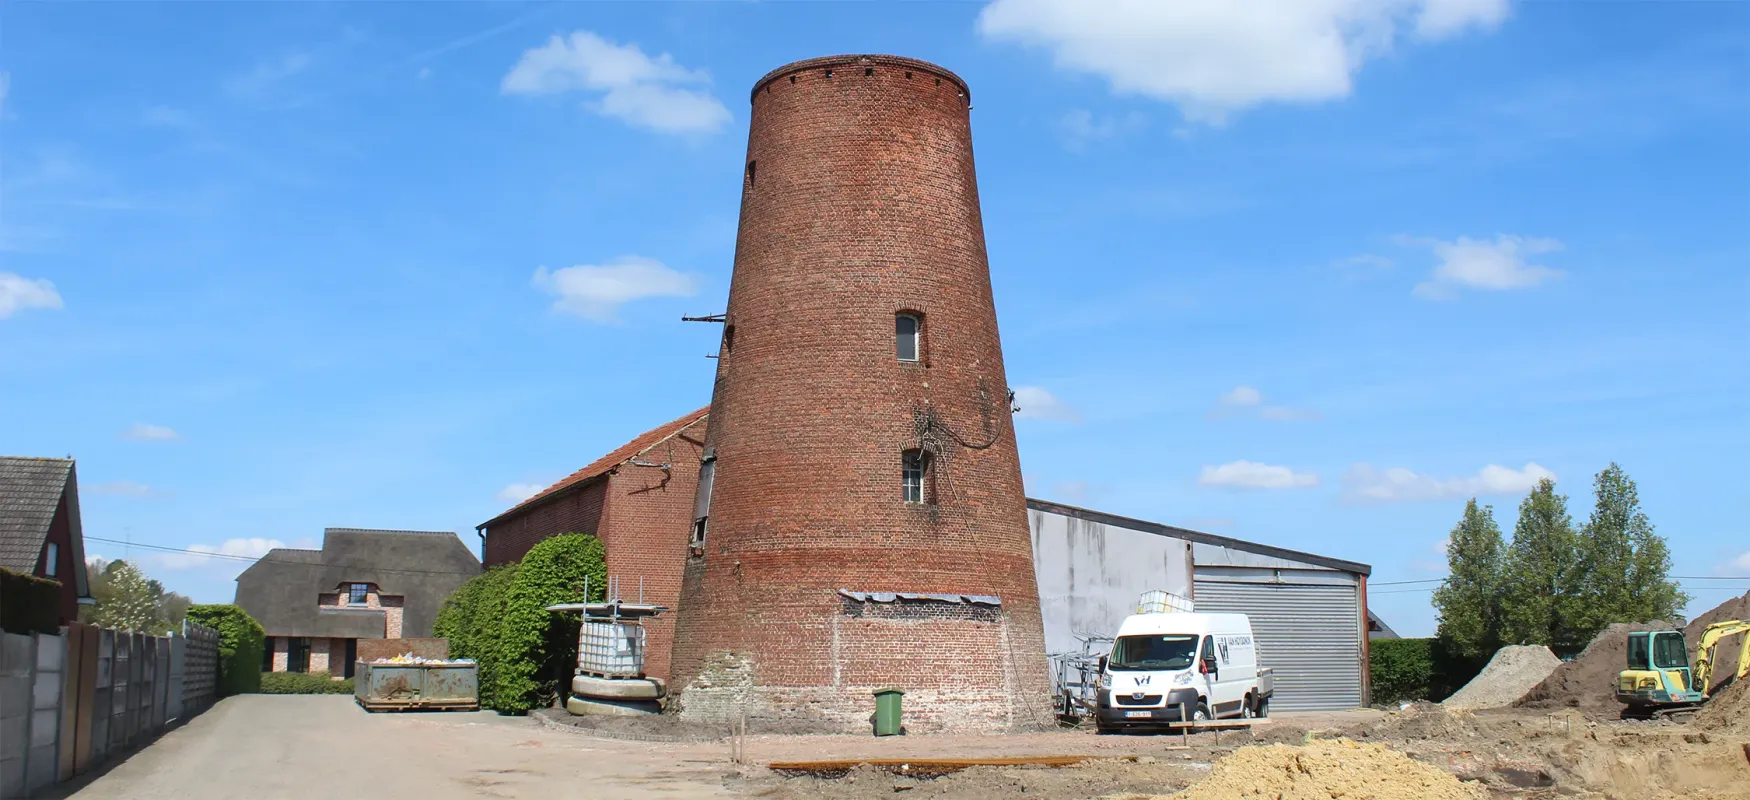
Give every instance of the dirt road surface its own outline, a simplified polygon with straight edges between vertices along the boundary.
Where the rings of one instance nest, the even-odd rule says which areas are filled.
[[[593,739],[538,726],[528,719],[502,717],[489,713],[366,714],[348,696],[291,696],[243,695],[225,699],[205,713],[135,753],[70,796],[82,800],[229,800],[236,798],[291,798],[334,793],[428,800],[459,798],[699,798],[728,796],[723,784],[727,766],[722,747],[679,748]]]

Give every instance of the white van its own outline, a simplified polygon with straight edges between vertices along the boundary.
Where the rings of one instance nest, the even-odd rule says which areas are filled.
[[[1100,671],[1096,724],[1103,731],[1131,725],[1157,725],[1168,722],[1267,716],[1273,685],[1271,669],[1258,667],[1258,649],[1246,614],[1173,612],[1130,615],[1123,621]]]

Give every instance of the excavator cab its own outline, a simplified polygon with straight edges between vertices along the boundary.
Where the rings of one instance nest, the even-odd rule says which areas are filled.
[[[1698,703],[1704,699],[1703,693],[1695,687],[1694,677],[1689,665],[1683,632],[1675,630],[1630,633],[1627,644],[1627,669],[1619,673],[1616,691],[1617,699],[1629,707],[1628,714],[1637,715]]]

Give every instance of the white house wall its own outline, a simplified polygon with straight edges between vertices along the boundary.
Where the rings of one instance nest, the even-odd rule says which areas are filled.
[[[1192,581],[1191,543],[1184,540],[1029,508],[1029,518],[1048,654],[1080,650],[1075,634],[1112,635],[1126,616],[1135,612],[1140,594],[1156,589],[1190,597]]]

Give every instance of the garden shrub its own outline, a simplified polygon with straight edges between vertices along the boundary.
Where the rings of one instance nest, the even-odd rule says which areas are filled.
[[[1452,644],[1437,638],[1383,639],[1370,641],[1370,679],[1373,701],[1377,705],[1389,705],[1420,700],[1437,702],[1446,698],[1470,681],[1486,663],[1461,656]]]
[[[0,630],[17,634],[43,633],[56,634],[60,627],[61,584],[56,581],[0,568]]]
[[[504,617],[509,587],[517,572],[517,564],[492,567],[458,587],[445,601],[434,621],[434,635],[449,639],[450,658],[470,658],[477,662],[477,683],[482,699],[489,692],[498,662],[497,654],[501,623]]]
[[[228,604],[192,605],[185,616],[188,621],[217,629],[219,633],[219,670],[218,689],[220,697],[257,692],[261,685],[261,667],[265,642],[265,632],[261,625],[238,606]]]
[[[294,673],[290,672],[268,672],[259,674],[259,693],[266,694],[354,694],[354,680],[350,678],[335,681],[329,672]]]
[[[493,681],[482,696],[482,703],[503,713],[520,714],[547,704],[562,688],[559,683],[570,674],[575,656],[580,615],[551,613],[544,608],[555,603],[602,600],[605,596],[606,573],[605,550],[601,541],[591,534],[566,534],[539,542],[525,555],[509,585],[506,604],[500,624]],[[584,597],[586,577],[589,597]]]

